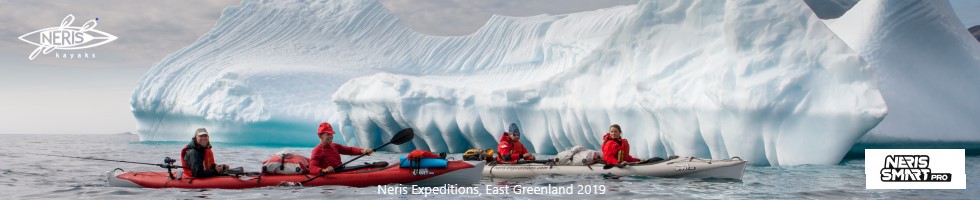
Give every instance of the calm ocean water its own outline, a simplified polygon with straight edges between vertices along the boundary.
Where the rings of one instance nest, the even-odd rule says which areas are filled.
[[[483,179],[478,187],[514,185],[531,186],[564,185],[572,184],[600,186],[606,188],[605,194],[593,195],[429,195],[402,195],[380,194],[377,187],[355,188],[334,186],[301,188],[293,187],[275,187],[241,190],[201,189],[151,189],[106,187],[104,172],[118,167],[130,171],[160,171],[159,167],[130,164],[24,154],[29,152],[38,153],[101,158],[153,163],[158,163],[166,156],[179,157],[177,152],[187,142],[141,143],[136,135],[0,135],[0,193],[3,199],[35,199],[39,198],[68,199],[181,199],[197,198],[218,199],[291,199],[303,198],[382,199],[413,199],[426,198],[449,199],[467,198],[488,199],[502,198],[533,199],[600,198],[625,199],[665,198],[670,199],[923,199],[980,199],[979,171],[980,157],[972,156],[966,158],[967,190],[866,190],[864,180],[864,160],[845,160],[841,165],[825,166],[812,165],[785,167],[747,167],[743,181],[702,179],[648,178],[628,177],[607,180],[597,176],[543,176],[530,179]],[[258,171],[262,161],[281,149],[291,149],[308,155],[311,148],[287,148],[225,145],[214,143],[217,162],[244,167],[248,171]],[[360,159],[364,161],[392,161],[400,154],[382,153]]]

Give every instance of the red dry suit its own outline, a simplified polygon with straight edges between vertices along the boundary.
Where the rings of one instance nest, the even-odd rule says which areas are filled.
[[[604,142],[602,146],[603,158],[606,164],[618,164],[622,161],[633,162],[639,162],[640,160],[629,155],[629,151],[630,147],[628,141],[622,138],[617,139],[613,139],[609,133],[606,133],[603,137]]]
[[[514,164],[519,160],[523,158],[522,155],[528,152],[524,146],[520,141],[511,141],[509,133],[505,132],[500,140],[497,151],[498,155],[496,159],[498,163],[509,163]]]
[[[340,154],[351,155],[360,155],[365,151],[359,148],[346,146],[335,143],[331,143],[328,145],[318,144],[313,150],[310,158],[309,173],[317,174],[320,173],[321,169],[331,166],[335,168],[342,164]]]

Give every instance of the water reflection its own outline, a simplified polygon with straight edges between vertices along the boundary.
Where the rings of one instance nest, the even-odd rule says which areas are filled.
[[[356,188],[342,187],[272,187],[243,190],[107,188],[104,173],[120,167],[128,171],[160,171],[160,167],[30,155],[25,153],[43,153],[155,163],[168,156],[174,158],[186,142],[138,142],[136,135],[4,135],[0,143],[0,194],[4,194],[3,199],[40,198],[69,199],[87,198],[98,199],[259,199],[277,198],[288,199],[317,199],[327,197],[334,199],[401,199],[406,198],[457,199],[461,197],[478,198],[546,198],[558,199],[627,198],[733,199],[797,199],[804,198],[827,199],[870,198],[890,199],[895,198],[932,198],[973,199],[980,195],[980,182],[968,181],[968,190],[864,190],[864,160],[843,160],[840,165],[811,165],[784,167],[766,167],[750,166],[745,169],[744,180],[640,177],[629,176],[616,179],[605,179],[599,175],[576,176],[547,175],[530,178],[505,179],[485,177],[477,187],[482,191],[487,187],[524,186],[602,185],[607,191],[601,196],[591,195],[541,195],[515,194],[471,196],[436,195],[407,195],[379,194],[377,187]],[[281,149],[289,149],[308,155],[311,148],[254,147],[223,144],[214,148],[216,162],[245,167],[246,171],[258,171],[265,159]],[[967,180],[980,180],[980,172],[974,169],[980,167],[980,156],[967,157]],[[366,162],[391,161],[402,154],[380,153],[360,159]],[[344,155],[343,160],[352,158]]]

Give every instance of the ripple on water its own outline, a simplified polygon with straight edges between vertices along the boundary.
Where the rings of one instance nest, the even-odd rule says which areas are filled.
[[[84,189],[80,186],[72,186],[66,189],[61,189],[52,191],[52,193],[56,193],[69,192],[78,191]]]
[[[808,191],[792,193],[790,195],[798,196],[804,198],[827,199],[833,199],[850,198],[858,196],[858,193],[850,191],[844,190],[817,190],[815,191]]]
[[[108,192],[103,194],[108,195],[126,196],[129,195],[136,195],[143,194],[140,192],[136,192],[128,190],[111,190]]]
[[[177,153],[187,142],[157,143],[137,143],[138,138],[130,135],[48,136],[28,136],[12,135],[0,141],[0,147],[7,147],[0,158],[0,193],[7,195],[2,198],[107,199],[159,198],[174,199],[207,198],[220,199],[304,199],[329,197],[333,199],[368,199],[415,198],[456,199],[460,196],[379,195],[375,187],[359,188],[337,187],[270,187],[245,190],[159,189],[124,188],[105,187],[104,173],[118,167],[130,171],[159,171],[158,167],[108,162],[40,156],[26,156],[28,152],[93,157],[152,163],[160,162],[163,157],[178,157]],[[532,198],[555,199],[592,199],[597,198],[632,199],[662,198],[671,199],[845,199],[894,199],[898,198],[929,199],[940,197],[954,199],[975,199],[980,193],[977,181],[968,182],[968,190],[864,190],[864,160],[845,160],[839,165],[826,166],[812,165],[785,167],[769,167],[747,166],[743,181],[733,181],[714,179],[664,178],[648,177],[623,177],[619,179],[605,179],[600,176],[565,176],[549,175],[530,178],[506,179],[483,178],[478,186],[531,185],[536,186],[577,184],[582,185],[601,185],[606,187],[607,193],[601,196],[573,195],[558,196],[534,195],[468,196],[468,198],[497,198],[520,199]],[[215,147],[216,161],[236,166],[242,166],[251,171],[257,171],[262,161],[283,148],[252,147],[222,144]],[[975,169],[980,161],[980,157],[972,156],[967,158],[968,180],[980,180],[980,174]],[[402,154],[380,152],[376,155],[360,159],[364,161],[389,161]],[[289,148],[308,155],[310,148]],[[352,158],[345,156],[344,160]]]
[[[759,182],[751,182],[746,186],[755,187],[769,186],[769,185]]]

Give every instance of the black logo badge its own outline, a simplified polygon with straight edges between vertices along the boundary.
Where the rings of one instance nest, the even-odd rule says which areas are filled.
[[[889,155],[885,157],[885,163],[880,172],[881,176],[881,181],[886,182],[951,182],[951,173],[933,173],[929,167],[930,159],[928,155]]]

